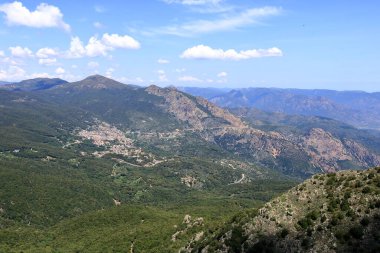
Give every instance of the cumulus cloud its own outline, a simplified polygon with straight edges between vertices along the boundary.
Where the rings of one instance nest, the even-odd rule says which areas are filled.
[[[49,48],[43,48],[39,49],[36,53],[36,56],[39,58],[49,58],[49,57],[58,55],[58,53],[55,49]]]
[[[239,52],[234,49],[222,50],[224,49],[214,49],[208,46],[202,45],[198,45],[187,49],[181,54],[180,58],[191,59],[204,59],[227,60],[241,60],[254,58],[269,57],[277,57],[283,55],[282,51],[278,48],[274,47],[267,49],[255,49],[239,51]]]
[[[163,59],[159,59],[156,61],[160,64],[168,64],[169,62],[169,60]]]
[[[55,71],[56,74],[61,75],[65,73],[66,72],[64,68],[60,67],[58,67]]]
[[[113,50],[113,48],[111,48],[102,43],[102,41],[97,39],[94,35],[93,37],[90,38],[88,43],[85,47],[85,51],[87,56],[91,57],[102,56],[106,56],[108,50]]]
[[[15,46],[17,47],[9,47],[9,49],[11,52],[12,56],[23,58],[29,57],[33,57],[33,53],[29,48],[25,47]]]
[[[9,66],[8,69],[0,69],[0,80],[9,81],[15,81],[24,78],[25,74],[26,74],[25,70],[20,67],[16,66]]]
[[[120,78],[116,78],[114,79],[122,83],[143,83],[144,81],[144,79],[140,77],[133,78],[123,77],[118,77]]]
[[[106,45],[115,48],[119,48],[134,49],[138,49],[140,48],[140,44],[138,41],[131,37],[127,35],[110,34],[106,33],[105,33],[102,38],[102,42]]]
[[[83,43],[78,37],[72,37],[70,44],[70,48],[67,53],[67,57],[72,58],[78,58],[86,56],[91,57],[102,56],[106,56],[110,50],[111,51],[117,48],[132,49],[136,49],[140,48],[140,43],[136,40],[128,35],[124,35],[112,34],[105,33],[100,40],[96,36],[92,36],[89,41],[85,47]]]
[[[4,57],[5,55],[4,51],[0,50],[0,57]]]
[[[181,76],[183,77],[179,77],[178,80],[184,82],[203,82],[202,80],[196,77],[192,76]]]
[[[6,22],[10,25],[20,25],[37,28],[49,28],[56,27],[64,29],[66,31],[70,31],[70,26],[63,21],[63,15],[58,7],[50,5],[43,3],[37,6],[36,10],[32,11],[28,10],[21,2],[15,1],[11,3],[0,4],[0,11],[5,13]]]
[[[80,41],[79,37],[72,37],[71,40],[70,44],[70,48],[68,52],[68,57],[73,58],[78,58],[84,56],[86,53],[86,51],[81,40]]]

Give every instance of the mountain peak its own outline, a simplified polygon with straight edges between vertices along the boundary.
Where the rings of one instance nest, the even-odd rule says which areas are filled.
[[[84,81],[101,82],[107,82],[111,81],[114,82],[116,81],[112,79],[98,74],[94,74],[96,75],[91,75],[82,80],[82,82]]]
[[[97,75],[93,75],[89,76],[82,80],[77,82],[74,82],[73,85],[78,88],[85,88],[98,89],[117,88],[124,88],[128,86],[112,79],[96,74]]]

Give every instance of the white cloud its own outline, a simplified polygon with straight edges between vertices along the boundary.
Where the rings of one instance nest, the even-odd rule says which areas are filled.
[[[117,80],[122,83],[127,83],[131,84],[138,83],[143,83],[144,81],[144,79],[140,77],[132,78],[125,77],[121,77],[119,78],[115,78],[115,80]]]
[[[64,68],[60,67],[58,67],[55,71],[56,74],[61,75],[65,73],[66,72]]]
[[[136,49],[140,48],[140,43],[133,38],[127,35],[122,36],[122,35],[105,33],[100,40],[96,36],[92,36],[89,40],[88,45],[84,46],[82,41],[77,37],[71,37],[70,48],[66,54],[67,58],[78,58],[86,56],[90,57],[103,56],[108,55],[108,52],[113,50],[117,48],[132,49]]]
[[[170,61],[165,59],[159,59],[156,61],[160,64],[166,64],[170,63]]]
[[[22,79],[25,75],[25,70],[17,66],[9,66],[8,69],[4,70],[5,69],[0,69],[0,80],[5,81],[17,81]]]
[[[58,52],[55,50],[51,48],[42,48],[40,49],[36,52],[36,56],[39,58],[49,58],[49,57],[58,55]]]
[[[55,65],[57,63],[57,59],[55,58],[40,58],[42,59],[38,59],[40,60],[38,61],[40,65],[44,65],[48,66]]]
[[[0,57],[4,57],[5,55],[4,51],[1,51],[0,49]]]
[[[223,15],[221,18],[213,20],[198,20],[186,23],[179,25],[170,26],[161,28],[156,30],[151,33],[156,34],[165,34],[181,36],[187,37],[199,34],[232,30],[245,26],[257,23],[262,18],[270,16],[275,16],[281,14],[281,9],[276,7],[263,7],[261,8],[252,8],[240,13],[236,15],[229,16]]]
[[[241,60],[253,58],[267,57],[271,57],[282,56],[283,54],[279,48],[275,47],[267,49],[254,49],[242,51],[237,52],[235,49],[230,49],[226,50],[220,49],[214,49],[208,46],[202,45],[198,45],[187,49],[181,54],[180,58],[191,59],[205,59],[228,60]]]
[[[162,82],[167,82],[168,80],[167,75],[166,77],[166,72],[163,70],[158,70],[157,72],[159,81]]]
[[[12,56],[23,58],[29,57],[33,57],[33,53],[32,52],[29,48],[25,47],[15,46],[17,47],[9,47],[9,49],[11,52]]]
[[[70,58],[78,58],[84,56],[86,53],[86,51],[81,40],[80,41],[79,37],[72,37],[71,40],[70,44],[70,48],[67,56]]]
[[[127,35],[122,36],[117,34],[113,34],[109,35],[108,33],[105,33],[102,38],[102,42],[106,45],[115,48],[121,48],[134,49],[138,49],[140,48],[140,44],[138,41],[131,37]]]
[[[86,55],[90,57],[102,56],[106,56],[108,50],[112,50],[112,49],[102,43],[103,42],[99,40],[94,36],[90,38],[88,43],[85,47]]]
[[[66,31],[70,31],[70,26],[63,21],[63,15],[58,7],[42,3],[38,5],[35,11],[31,11],[26,8],[21,2],[15,1],[12,3],[8,3],[0,5],[0,11],[6,13],[6,20],[9,25],[21,25],[30,27],[41,28],[47,28],[56,27],[64,29]]]
[[[218,77],[222,78],[227,77],[228,74],[225,72],[221,72],[217,74],[217,78]]]
[[[184,82],[203,82],[202,80],[196,77],[190,76],[181,76],[183,77],[179,77],[178,80]]]

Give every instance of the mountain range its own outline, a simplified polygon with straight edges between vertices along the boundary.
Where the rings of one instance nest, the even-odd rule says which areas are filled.
[[[251,88],[235,89],[226,91],[225,89],[204,88],[203,93],[201,88],[188,88],[182,90],[198,96],[203,96],[219,106],[230,108],[243,107],[254,108],[269,112],[278,112],[295,115],[318,116],[330,118],[338,120],[354,126],[358,128],[371,129],[380,129],[380,93],[377,92],[371,93],[360,91],[345,91],[323,90],[291,89],[267,88]]]
[[[162,252],[166,249],[176,251],[183,246],[206,226],[218,226],[231,215],[248,208],[258,207],[301,181],[318,173],[329,173],[350,169],[362,170],[380,165],[380,135],[375,131],[361,130],[342,122],[323,117],[266,112],[250,108],[225,109],[199,96],[194,96],[173,87],[163,88],[153,85],[146,87],[127,85],[97,74],[76,82],[69,82],[59,79],[33,79],[0,86],[0,187],[0,252],[24,251],[39,252],[43,249],[61,252],[123,250],[127,247],[133,251]],[[117,243],[105,240],[111,231]],[[164,227],[163,234],[151,229]],[[147,241],[144,234],[152,235]],[[88,245],[97,238],[98,243]]]

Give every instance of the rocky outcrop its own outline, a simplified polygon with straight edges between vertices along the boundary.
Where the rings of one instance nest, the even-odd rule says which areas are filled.
[[[314,166],[322,168],[326,172],[335,172],[339,166],[338,161],[349,161],[360,167],[367,167],[379,165],[380,163],[379,157],[372,153],[362,145],[352,140],[341,140],[335,137],[330,133],[318,128],[313,128],[307,136],[302,137],[302,144],[308,154],[311,158]]]
[[[164,98],[167,111],[174,115],[179,120],[188,123],[193,128],[197,130],[204,130],[211,127],[214,128],[218,128],[226,126],[241,127],[246,127],[246,125],[237,117],[227,111],[220,108],[200,97],[193,97],[177,90],[174,88],[162,88],[152,85],[145,90],[149,93]]]

